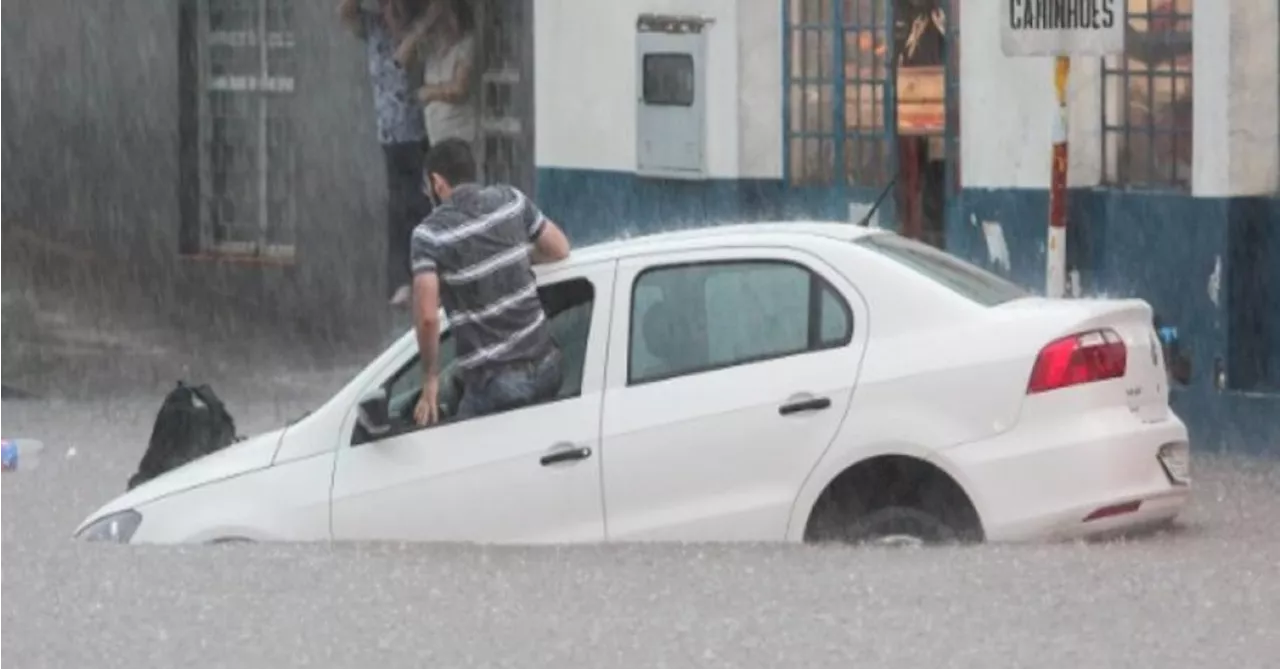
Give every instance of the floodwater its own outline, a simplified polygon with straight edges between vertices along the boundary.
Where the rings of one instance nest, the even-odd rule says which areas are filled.
[[[906,550],[823,548],[782,545],[617,545],[552,548],[503,548],[451,545],[319,544],[129,547],[80,544],[68,538],[76,523],[121,490],[142,453],[160,397],[174,379],[212,380],[246,434],[271,428],[315,405],[355,371],[348,363],[304,364],[260,351],[248,363],[226,363],[216,347],[191,356],[182,345],[138,334],[106,342],[57,343],[57,355],[76,364],[37,375],[6,372],[5,383],[21,382],[46,397],[59,388],[66,399],[4,400],[4,436],[39,438],[47,446],[39,468],[3,475],[3,665],[8,668],[41,667],[557,667],[1062,667],[1276,667],[1280,649],[1280,462],[1198,454],[1195,500],[1176,532],[1128,542]],[[6,342],[5,358],[22,348]]]

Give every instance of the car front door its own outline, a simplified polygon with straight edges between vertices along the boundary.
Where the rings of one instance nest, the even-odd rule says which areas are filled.
[[[565,374],[559,396],[552,401],[486,416],[419,429],[412,425],[412,410],[422,383],[416,351],[379,384],[388,390],[393,427],[390,433],[374,439],[358,427],[354,406],[343,431],[349,437],[340,449],[334,474],[331,501],[332,536],[336,539],[387,539],[529,543],[599,541],[605,537],[600,480],[599,433],[606,340],[614,267],[610,262],[544,278],[539,289],[553,334],[564,354]],[[456,397],[442,372],[442,410],[447,416],[456,406]],[[447,334],[441,345],[442,369],[451,361],[453,343]]]
[[[778,540],[785,537],[792,505],[805,479],[835,435],[850,402],[866,341],[865,304],[840,273],[809,252],[780,248],[739,248],[627,259],[619,263],[603,419],[604,483],[609,538],[628,540]]]

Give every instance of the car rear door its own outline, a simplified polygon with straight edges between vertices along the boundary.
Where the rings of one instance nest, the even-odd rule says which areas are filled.
[[[623,259],[618,265],[602,426],[604,491],[608,537],[619,540],[778,540],[784,538],[792,504],[804,480],[836,434],[851,398],[866,342],[866,306],[855,289],[816,254],[797,249],[759,247],[708,250]]]

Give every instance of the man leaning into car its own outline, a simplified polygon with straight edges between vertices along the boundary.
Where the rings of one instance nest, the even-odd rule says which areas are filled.
[[[439,205],[413,232],[410,243],[415,327],[424,377],[423,390],[413,416],[420,426],[438,421],[440,308],[442,302],[456,341],[456,368],[464,389],[455,417],[466,418],[508,410],[551,398],[558,392],[562,375],[560,351],[551,337],[531,264],[564,260],[571,246],[562,231],[516,188],[502,184],[483,186],[476,184],[477,169],[470,146],[464,141],[450,138],[431,147],[426,158],[427,189]]]

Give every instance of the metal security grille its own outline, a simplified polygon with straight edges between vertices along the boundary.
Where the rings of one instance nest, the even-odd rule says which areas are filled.
[[[961,189],[960,105],[960,51],[961,35],[960,0],[947,0],[947,11],[945,59],[945,107],[946,119],[947,193],[949,201],[958,203]]]
[[[199,250],[206,253],[284,257],[293,256],[297,213],[294,187],[297,168],[294,137],[293,106],[296,66],[293,0],[199,0],[198,8],[200,216]]]
[[[1124,56],[1105,59],[1103,70],[1102,104],[1103,124],[1102,151],[1106,182],[1113,185],[1189,190],[1191,185],[1193,106],[1192,31],[1193,0],[1128,0],[1128,21]]]
[[[870,188],[883,187],[892,175],[895,158],[892,151],[896,109],[885,101],[893,99],[891,42],[892,2],[881,0],[787,0],[785,41],[787,93],[785,145],[788,180],[795,185],[839,185]]]
[[[489,183],[500,182],[511,184],[532,195],[535,185],[533,115],[533,61],[532,0],[479,0],[476,4],[480,60],[479,75],[479,89],[480,123],[477,152],[484,180]]]

